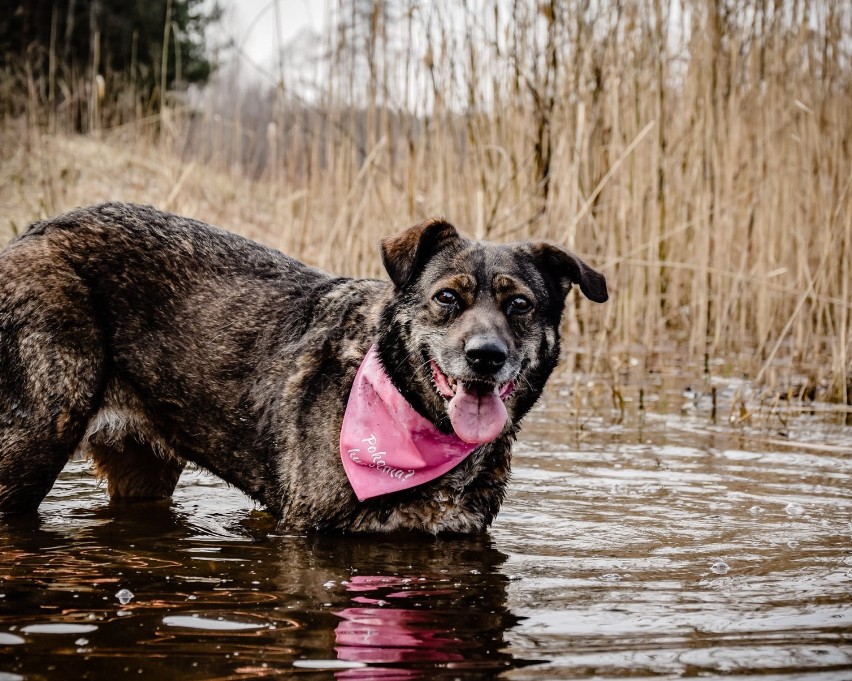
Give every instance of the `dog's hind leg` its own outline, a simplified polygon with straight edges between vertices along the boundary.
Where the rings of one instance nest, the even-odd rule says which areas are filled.
[[[109,495],[112,501],[122,501],[140,499],[165,499],[172,495],[184,466],[184,462],[177,458],[168,454],[160,455],[150,446],[129,433],[117,443],[100,444],[96,443],[91,444],[90,451],[96,472],[99,477],[106,477]]]
[[[25,238],[0,253],[0,513],[29,512],[37,508],[82,438],[89,418],[94,411],[103,383],[104,347],[100,330],[91,311],[88,291],[77,276],[47,244]]]

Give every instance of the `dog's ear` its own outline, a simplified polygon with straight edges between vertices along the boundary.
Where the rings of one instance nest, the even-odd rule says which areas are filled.
[[[559,246],[548,242],[528,244],[534,260],[542,272],[553,280],[557,282],[564,296],[570,291],[572,284],[577,284],[584,295],[591,300],[598,303],[606,302],[608,298],[607,284],[604,275],[587,265],[583,260]]]
[[[413,275],[447,242],[461,238],[453,225],[441,219],[431,219],[412,226],[394,235],[382,239],[380,244],[383,263],[391,279],[397,288],[401,288],[412,279]]]

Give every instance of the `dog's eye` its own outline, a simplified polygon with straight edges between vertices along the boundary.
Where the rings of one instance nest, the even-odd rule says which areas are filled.
[[[459,301],[459,298],[457,293],[449,289],[443,289],[434,295],[434,300],[438,303],[443,306],[449,307],[457,305]]]
[[[513,315],[520,315],[525,314],[531,310],[533,306],[531,301],[527,298],[523,296],[515,296],[508,301],[507,308],[507,314]]]

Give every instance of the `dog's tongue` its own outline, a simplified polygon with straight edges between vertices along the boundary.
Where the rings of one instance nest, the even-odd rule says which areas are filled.
[[[508,416],[507,411],[499,394],[498,386],[488,393],[481,393],[470,389],[459,383],[453,396],[450,400],[448,407],[448,412],[454,432],[462,440],[469,443],[484,444],[492,441],[498,437],[505,426]]]

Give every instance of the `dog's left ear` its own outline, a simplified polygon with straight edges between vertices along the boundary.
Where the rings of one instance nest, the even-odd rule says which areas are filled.
[[[383,263],[391,279],[398,289],[410,281],[416,272],[443,246],[450,241],[461,238],[454,226],[444,220],[431,219],[412,226],[394,235],[382,239],[380,243]]]
[[[534,260],[544,274],[558,283],[564,296],[570,291],[572,284],[577,284],[585,296],[595,302],[600,303],[607,302],[608,294],[606,280],[604,275],[587,265],[583,260],[559,246],[548,242],[528,244]]]

